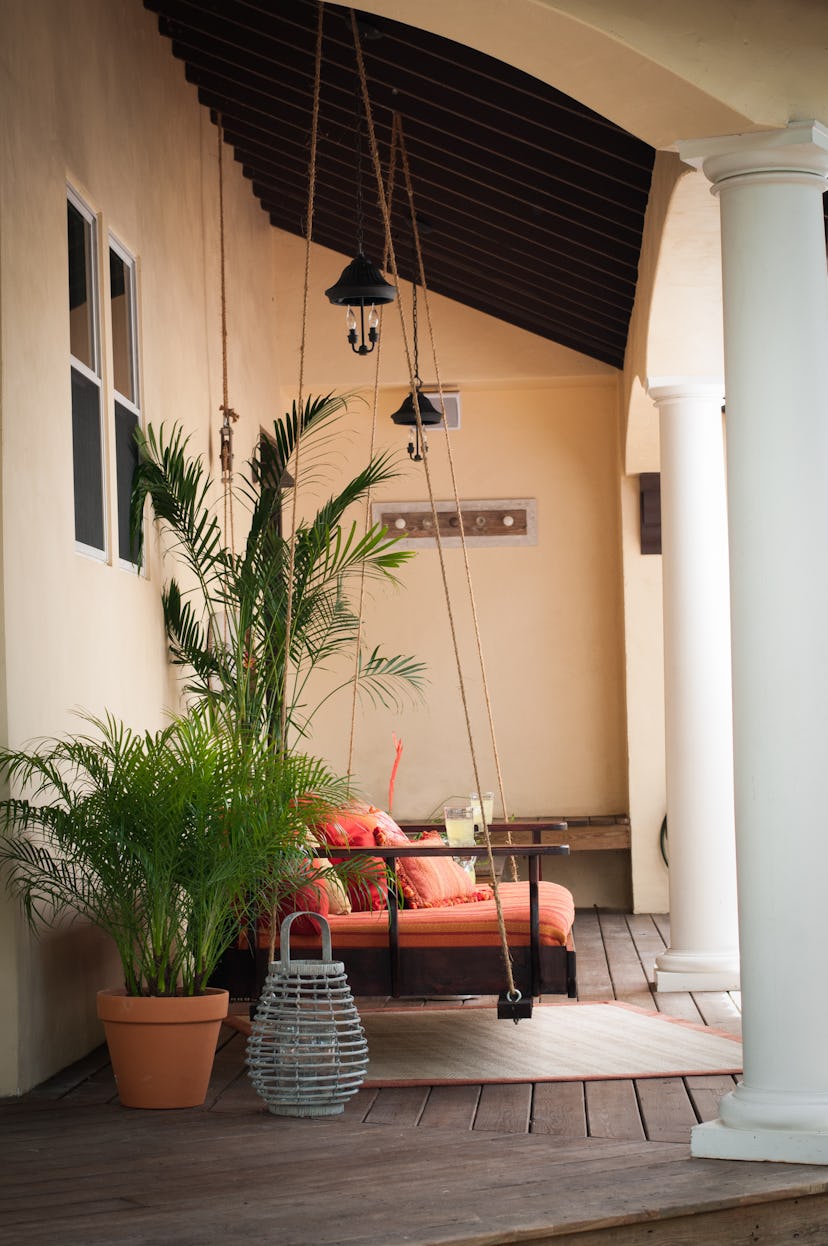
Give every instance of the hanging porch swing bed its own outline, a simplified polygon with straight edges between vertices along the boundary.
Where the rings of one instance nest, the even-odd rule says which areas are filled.
[[[333,834],[325,835],[320,859],[359,859],[362,879],[345,890],[317,879],[281,908],[280,919],[297,910],[321,911],[329,923],[334,956],[343,962],[354,995],[392,997],[500,994],[504,987],[503,939],[494,894],[488,884],[477,885],[454,859],[458,848],[446,846],[437,830],[412,840],[381,810],[354,818],[339,821]],[[574,904],[572,894],[563,886],[539,878],[542,857],[567,853],[565,846],[524,844],[492,846],[493,858],[524,857],[528,860],[528,880],[497,884],[515,988],[527,999],[548,994],[576,996],[575,950],[572,935]],[[235,999],[256,999],[267,972],[272,934],[266,919],[250,932],[225,963],[226,985]],[[292,943],[305,959],[321,956],[321,937],[311,916],[294,921]]]

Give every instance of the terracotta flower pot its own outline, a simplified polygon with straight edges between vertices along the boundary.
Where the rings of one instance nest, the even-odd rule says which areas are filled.
[[[206,1098],[221,1021],[228,1015],[228,990],[209,988],[204,995],[161,998],[127,996],[123,990],[101,990],[97,996],[98,1016],[103,1023],[120,1100],[124,1106],[139,1108],[179,1108],[200,1106]]]

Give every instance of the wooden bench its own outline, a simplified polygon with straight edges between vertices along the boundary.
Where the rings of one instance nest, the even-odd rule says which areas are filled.
[[[570,853],[585,851],[616,850],[629,850],[631,845],[629,816],[624,814],[521,818],[505,822],[494,820],[489,829],[493,844],[505,844],[507,831],[511,834],[512,844],[568,845]],[[437,822],[406,822],[399,824],[408,835],[415,836],[437,829],[442,829],[442,824]]]

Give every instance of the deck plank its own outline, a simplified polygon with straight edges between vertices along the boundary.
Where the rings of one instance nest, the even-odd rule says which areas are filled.
[[[706,1221],[707,1237],[688,1233],[704,1211],[715,1217],[750,1208],[753,1237],[766,1243],[799,1240],[821,1241],[818,1235],[794,1239],[794,1232],[825,1219],[828,1176],[822,1169],[689,1160],[686,1145],[584,1140],[568,1142],[555,1137],[444,1131],[438,1152],[430,1129],[370,1128],[348,1121],[293,1121],[270,1117],[219,1118],[210,1113],[128,1113],[100,1107],[51,1115],[46,1133],[39,1131],[42,1161],[39,1173],[31,1152],[14,1148],[4,1164],[7,1194],[0,1233],[7,1244],[86,1246],[226,1246],[227,1239],[275,1241],[288,1246],[485,1246],[519,1242],[540,1246],[584,1243],[655,1243],[659,1246],[752,1240],[716,1232],[716,1222]],[[787,1212],[787,1238],[760,1234],[763,1214]],[[120,1120],[121,1136],[114,1142],[108,1138],[112,1117]],[[109,1140],[101,1146],[100,1127]]]
[[[640,1111],[646,1136],[649,1141],[687,1143],[691,1129],[698,1121],[684,1081],[678,1078],[647,1078],[636,1081],[636,1089]]]
[[[602,936],[601,927],[596,910],[578,910],[573,929],[576,950],[577,966],[578,998],[583,1001],[610,1000],[614,998],[611,978]]]
[[[652,1008],[653,1002],[650,984],[630,934],[625,915],[617,913],[600,913],[600,921],[615,998],[621,1001],[645,1008]]]
[[[664,942],[659,930],[650,914],[634,914],[627,916],[626,920],[628,929],[648,980],[652,983],[655,959],[665,950]]]
[[[694,992],[694,1000],[701,1013],[705,1025],[728,1034],[741,1034],[741,1012],[727,991],[719,992]]]
[[[424,1127],[471,1129],[478,1109],[482,1087],[478,1085],[450,1085],[432,1087],[419,1123]]]
[[[604,1138],[620,1140],[644,1140],[646,1136],[638,1105],[634,1084],[631,1080],[603,1080],[584,1083],[586,1108],[589,1136],[595,1138]]]
[[[489,1084],[483,1086],[473,1127],[476,1131],[487,1130],[510,1134],[521,1133],[528,1133],[531,1114],[532,1098],[532,1083],[513,1083],[511,1084]]]
[[[530,1125],[530,1132],[565,1138],[587,1137],[586,1113],[583,1082],[573,1082],[555,1082],[539,1083],[535,1086]]]
[[[685,1078],[685,1083],[699,1121],[706,1121],[716,1119],[718,1115],[718,1105],[721,1098],[735,1088],[737,1078],[727,1075],[698,1075]]]
[[[417,1087],[382,1087],[364,1118],[366,1123],[387,1125],[414,1126],[419,1123],[429,1092],[429,1087],[415,1086]]]

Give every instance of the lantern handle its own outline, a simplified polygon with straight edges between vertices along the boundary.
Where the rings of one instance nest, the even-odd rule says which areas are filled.
[[[332,949],[330,927],[326,918],[321,913],[305,911],[296,911],[285,918],[281,924],[280,939],[280,960],[285,971],[290,969],[290,928],[294,919],[303,916],[308,916],[321,923],[322,945],[322,961],[332,962]]]

